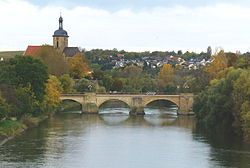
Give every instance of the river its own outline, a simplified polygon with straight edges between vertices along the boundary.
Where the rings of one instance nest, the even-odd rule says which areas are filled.
[[[0,147],[0,167],[21,168],[38,168],[42,167],[51,168],[146,168],[213,168],[217,167],[224,168],[234,168],[239,167],[246,168],[250,167],[250,145],[244,144],[237,138],[223,135],[217,136],[209,136],[197,129],[194,117],[178,116],[173,112],[148,108],[145,116],[129,116],[126,109],[121,108],[111,109],[107,108],[98,115],[81,115],[77,113],[68,113],[58,114],[42,123],[39,127],[28,130],[25,134],[19,136]]]

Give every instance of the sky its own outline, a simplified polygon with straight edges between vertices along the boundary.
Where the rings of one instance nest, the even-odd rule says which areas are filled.
[[[205,51],[209,45],[215,50],[218,48],[222,48],[226,51],[234,52],[239,51],[243,52],[250,51],[250,0],[147,0],[63,0],[0,0],[0,51],[19,50],[25,50],[28,45],[37,45],[48,44],[52,45],[52,36],[55,30],[58,29],[58,20],[61,10],[64,21],[64,29],[69,33],[69,46],[77,46],[88,50],[96,48],[109,49],[117,48],[118,50],[137,51],[169,51],[176,50],[201,52]]]

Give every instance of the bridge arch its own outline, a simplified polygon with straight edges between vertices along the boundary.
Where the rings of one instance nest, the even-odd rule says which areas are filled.
[[[73,95],[69,94],[70,95],[64,94],[66,95],[62,95],[60,98],[61,101],[67,100],[71,100],[77,102],[81,104],[83,104],[83,96],[82,95],[72,94]]]
[[[129,104],[127,104],[129,103],[123,100],[112,98],[114,99],[109,99],[102,102],[98,104],[97,105],[98,108],[102,107],[105,103],[112,102],[120,102],[124,104],[129,108],[131,108]]]
[[[74,99],[66,98],[65,99],[61,99],[61,103],[62,102],[70,101],[75,102],[82,105],[82,102],[79,101]]]
[[[98,108],[103,104],[109,101],[119,101],[125,103],[130,109],[131,107],[131,98],[124,97],[120,96],[122,97],[111,95],[113,96],[108,95],[110,96],[101,96],[103,95],[97,97],[97,99],[96,104]]]
[[[61,99],[61,111],[77,111],[81,110],[80,111],[82,110],[82,105],[83,107],[82,103],[79,102],[79,101],[71,99],[68,99],[64,98],[66,99]]]
[[[166,101],[174,104],[179,108],[180,108],[179,99],[173,98],[175,99],[165,98],[151,98],[153,99],[145,100],[144,103],[144,107],[148,106],[149,104],[157,101],[163,101],[161,100]]]
[[[177,103],[173,101],[166,99],[155,99],[157,100],[153,100],[146,103],[148,104],[145,104],[145,107],[149,106],[151,104],[159,101],[163,101],[169,103],[173,105],[177,105],[175,106],[179,107]]]

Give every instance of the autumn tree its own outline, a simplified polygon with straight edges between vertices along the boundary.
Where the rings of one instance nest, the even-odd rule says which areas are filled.
[[[205,71],[209,73],[210,74],[212,78],[219,78],[224,76],[223,70],[225,70],[228,66],[228,60],[226,56],[226,55],[222,49],[217,55],[213,56],[213,60],[211,64],[210,65],[206,67]]]
[[[85,76],[87,76],[90,70],[89,69],[86,58],[80,53],[77,54],[68,60],[69,70],[70,76],[76,79],[79,79]]]
[[[170,85],[174,77],[174,70],[172,66],[173,65],[168,64],[164,64],[160,71],[158,75],[158,81],[159,87],[164,89],[165,88]]]
[[[47,111],[52,111],[56,109],[60,103],[61,102],[60,97],[61,89],[60,82],[57,78],[56,76],[53,76],[51,74],[46,85],[46,90],[45,101],[44,101],[46,108]]]
[[[60,76],[68,72],[68,70],[67,63],[65,58],[61,52],[53,48],[52,46],[45,45],[41,47],[41,49],[32,57],[38,58],[44,62],[47,65],[49,74],[57,76]]]

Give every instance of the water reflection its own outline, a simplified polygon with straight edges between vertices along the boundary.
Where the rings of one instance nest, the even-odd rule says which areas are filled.
[[[183,117],[172,114],[165,113],[155,114],[148,114],[144,116],[130,116],[119,109],[117,113],[105,112],[99,115],[60,114],[42,123],[39,127],[28,131],[24,134],[10,141],[5,145],[0,147],[0,167],[49,167],[68,168],[73,167],[96,168],[118,168],[136,168],[140,167],[147,168],[178,167],[186,168],[229,167],[250,167],[250,146],[234,139],[221,134],[212,136],[207,134],[203,131],[196,127],[195,117]]]

